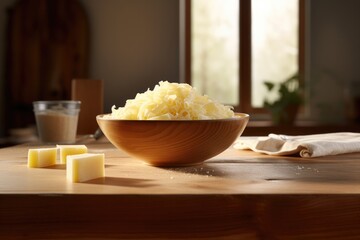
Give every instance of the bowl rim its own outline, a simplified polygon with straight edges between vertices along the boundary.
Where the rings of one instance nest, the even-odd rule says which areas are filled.
[[[112,114],[111,113],[101,114],[97,115],[96,118],[98,120],[114,121],[133,122],[207,122],[226,121],[230,121],[241,120],[245,119],[250,118],[250,115],[246,113],[235,112],[235,116],[231,118],[208,119],[192,120],[183,120],[179,119],[169,120],[144,120],[124,119],[117,119],[107,118],[103,118],[103,116],[108,115]]]

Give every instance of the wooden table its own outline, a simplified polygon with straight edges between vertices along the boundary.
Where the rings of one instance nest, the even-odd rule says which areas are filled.
[[[82,183],[70,183],[65,180],[66,173],[64,164],[46,168],[32,169],[26,167],[28,149],[34,146],[28,144],[0,149],[0,239],[182,239],[187,238],[202,239],[360,239],[360,154],[353,154],[313,159],[302,159],[294,157],[272,157],[230,148],[220,155],[200,165],[183,168],[158,168],[145,165],[140,161],[129,157],[105,141],[88,141],[87,145],[90,152],[104,152],[106,157],[106,177]]]

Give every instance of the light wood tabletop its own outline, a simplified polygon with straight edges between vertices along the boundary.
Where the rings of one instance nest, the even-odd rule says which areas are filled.
[[[58,164],[47,168],[27,168],[27,150],[31,148],[46,147],[33,143],[0,149],[0,239],[185,239],[360,239],[360,153],[310,159],[295,157],[275,157],[230,148],[221,154],[198,165],[179,168],[160,168],[147,165],[139,160],[129,157],[105,140],[96,141],[90,140],[85,142],[90,152],[105,153],[105,177],[81,183],[67,182],[65,165]]]

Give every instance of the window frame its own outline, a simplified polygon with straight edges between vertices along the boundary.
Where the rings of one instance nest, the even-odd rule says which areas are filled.
[[[239,0],[239,5],[240,9],[239,14],[239,25],[240,29],[238,38],[242,40],[239,43],[239,74],[238,78],[239,84],[239,105],[233,107],[235,111],[240,112],[263,114],[267,113],[266,109],[253,107],[251,104],[252,92],[251,94],[252,80],[251,47],[251,0]],[[191,0],[185,0],[184,12],[185,20],[184,28],[185,38],[185,58],[184,60],[185,64],[184,75],[186,83],[191,84],[192,80],[192,61],[191,56],[192,56],[191,33],[192,32],[191,25]],[[305,38],[305,0],[299,0],[299,14],[298,51],[298,72],[300,81],[304,86],[304,68],[305,50],[304,46]]]

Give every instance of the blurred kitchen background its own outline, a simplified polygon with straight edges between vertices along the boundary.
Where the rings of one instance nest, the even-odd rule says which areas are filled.
[[[31,102],[37,100],[70,99],[70,83],[73,78],[102,79],[104,83],[104,113],[111,112],[111,105],[124,106],[126,99],[135,98],[136,93],[152,88],[160,81],[185,82],[189,80],[189,60],[192,56],[187,48],[185,33],[189,33],[187,22],[189,11],[186,4],[192,3],[188,0],[61,0],[0,0],[0,138],[6,138],[17,130],[31,128],[35,122],[32,113]],[[360,29],[357,25],[360,21],[360,0],[303,0],[303,35],[301,81],[305,84],[304,103],[293,128],[304,125],[313,127],[332,126],[331,130],[358,130],[360,115]],[[254,111],[251,115],[254,129],[258,126],[255,121],[269,124],[270,115],[263,111]],[[241,98],[237,98],[232,102],[223,102],[227,104],[238,104]],[[16,116],[15,111],[24,113],[23,117]],[[39,30],[42,26],[53,27],[46,30]],[[268,64],[276,64],[276,58]],[[243,38],[238,36],[237,44]],[[235,54],[235,62],[240,57]],[[50,24],[41,24],[46,20]],[[48,90],[42,92],[42,86]],[[196,74],[190,75],[195,80]],[[38,13],[41,16],[34,20]],[[74,61],[69,62],[67,56]],[[239,71],[237,63],[235,71]],[[230,85],[224,80],[224,85]],[[245,109],[237,108],[240,112]]]

